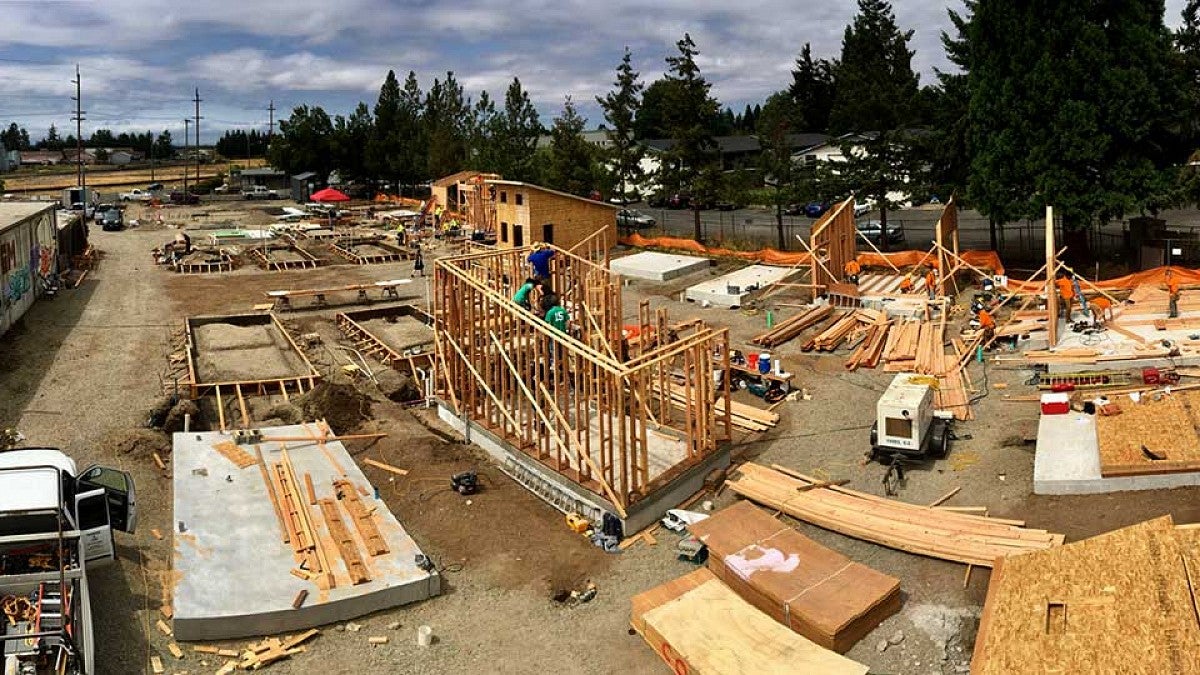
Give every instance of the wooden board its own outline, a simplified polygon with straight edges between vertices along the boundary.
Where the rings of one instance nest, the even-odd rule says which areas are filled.
[[[374,522],[373,509],[368,509],[363,503],[353,485],[348,480],[336,479],[333,483],[337,497],[343,504],[349,513],[357,531],[363,540],[370,555],[376,556],[388,553],[389,549]]]
[[[1189,580],[1186,549],[1191,546],[1190,533],[1175,529],[1169,515],[1054,549],[1007,558],[991,578],[971,666],[973,675],[995,675],[1024,672],[1055,673],[1114,673],[1175,674],[1200,672],[1200,632],[1194,602],[1195,587]]]
[[[1040,530],[1020,527],[985,517],[899,502],[833,485],[800,490],[819,481],[794,472],[787,473],[749,462],[741,465],[727,482],[728,487],[744,497],[824,528],[900,550],[990,568],[997,558],[1057,546],[1063,542],[1063,536]]]
[[[701,569],[633,598],[632,624],[675,673],[694,675],[779,675],[801,673],[820,673],[824,675],[866,675],[867,667],[828,650],[787,629],[740,598],[705,569]]]
[[[741,501],[688,528],[709,548],[708,568],[741,597],[786,626],[825,648],[844,653],[886,618],[900,609],[900,580],[852,561],[806,537],[747,501]]]
[[[326,526],[337,547],[339,553],[346,567],[353,585],[370,581],[371,577],[359,551],[356,543],[342,519],[335,500],[329,498],[319,499],[319,506]]]
[[[219,453],[233,463],[240,469],[254,465],[258,462],[255,457],[251,455],[244,449],[232,441],[223,441],[212,446]]]
[[[1139,404],[1125,396],[1117,400],[1122,410],[1120,415],[1095,417],[1102,476],[1107,477],[1200,471],[1200,433],[1196,430],[1200,423],[1200,392],[1186,391],[1152,396],[1143,396]],[[1154,453],[1167,457],[1162,460],[1151,459],[1142,452],[1143,445]]]

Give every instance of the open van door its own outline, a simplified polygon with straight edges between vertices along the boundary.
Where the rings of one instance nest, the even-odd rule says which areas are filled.
[[[75,497],[75,509],[77,525],[80,533],[84,563],[91,564],[109,562],[115,559],[115,547],[109,516],[108,498],[104,489],[100,488],[79,493]]]
[[[87,468],[77,480],[77,493],[81,494],[97,489],[104,489],[107,498],[108,516],[112,528],[123,532],[134,533],[136,524],[136,515],[135,488],[133,480],[127,472],[98,465]]]

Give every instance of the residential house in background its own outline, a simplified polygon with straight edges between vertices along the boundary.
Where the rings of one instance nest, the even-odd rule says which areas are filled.
[[[595,147],[602,149],[607,149],[611,144],[610,131],[602,127],[594,130],[585,131],[581,134],[584,140]],[[548,134],[538,137],[536,147],[539,149],[550,148],[552,141],[552,136]]]
[[[60,150],[32,150],[21,153],[20,161],[21,165],[31,166],[48,165],[56,165],[64,162],[64,153]]]
[[[81,152],[73,148],[68,150],[64,150],[62,154],[63,162],[70,164],[74,164],[81,163],[85,165],[92,165],[96,163],[96,150],[85,148]]]
[[[131,163],[143,161],[145,157],[144,153],[130,148],[107,148],[107,163],[116,166],[124,166]]]

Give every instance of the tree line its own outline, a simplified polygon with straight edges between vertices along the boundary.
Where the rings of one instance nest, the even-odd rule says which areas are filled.
[[[81,144],[85,149],[114,148],[128,148],[159,159],[166,159],[174,156],[175,151],[170,130],[164,130],[156,136],[151,132],[122,132],[116,135],[110,129],[97,129]],[[0,143],[8,150],[31,151],[50,151],[71,150],[77,147],[76,137],[72,134],[65,137],[60,136],[55,125],[51,124],[43,138],[36,142],[32,142],[27,130],[13,121],[7,128],[0,132]]]

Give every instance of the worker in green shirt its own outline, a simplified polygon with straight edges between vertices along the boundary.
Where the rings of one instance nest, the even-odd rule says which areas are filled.
[[[527,278],[525,282],[521,285],[512,298],[514,302],[527,310],[532,310],[532,306],[530,297],[534,289],[540,286],[541,282],[539,279]]]
[[[567,332],[568,314],[561,304],[556,304],[546,312],[544,319],[554,328],[564,334]]]

